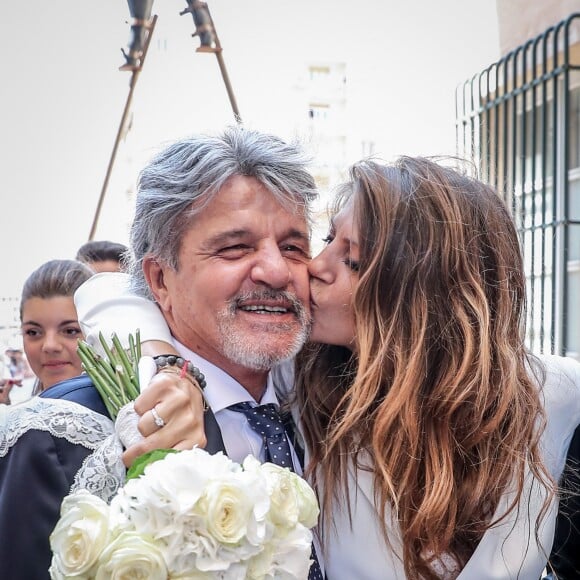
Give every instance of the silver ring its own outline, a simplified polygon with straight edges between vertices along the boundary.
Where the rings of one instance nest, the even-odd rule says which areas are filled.
[[[160,428],[164,427],[166,424],[162,417],[157,413],[156,407],[151,408],[151,412],[153,416],[155,424]]]

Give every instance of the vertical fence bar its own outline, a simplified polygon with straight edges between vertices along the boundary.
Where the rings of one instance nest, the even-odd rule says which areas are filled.
[[[562,282],[562,333],[561,354],[566,355],[568,351],[568,339],[569,275],[568,266],[570,254],[570,211],[569,188],[570,153],[569,117],[570,99],[570,64],[569,60],[570,48],[569,44],[570,34],[570,25],[575,16],[574,14],[563,23],[563,49],[562,53],[563,67],[562,73],[563,79],[562,87],[563,97],[563,119],[562,160],[563,166],[562,170],[563,178],[561,186],[562,195],[561,204],[562,214],[561,218],[562,236],[561,270]]]
[[[552,293],[551,308],[552,328],[550,348],[552,353],[556,352],[558,334],[553,321],[557,320],[557,249],[558,229],[557,225],[558,209],[557,199],[559,183],[558,168],[558,140],[559,136],[558,117],[558,98],[559,93],[558,88],[557,62],[558,48],[558,32],[560,28],[559,25],[555,30],[553,37],[553,74],[551,78],[552,82],[552,108],[551,112],[552,122],[552,281]]]
[[[530,223],[531,230],[530,243],[530,260],[531,264],[530,277],[530,287],[528,311],[528,315],[530,322],[530,346],[533,350],[536,343],[537,334],[535,313],[536,311],[536,242],[538,235],[536,208],[536,195],[537,175],[536,160],[538,153],[538,137],[537,100],[538,96],[537,91],[538,83],[537,79],[538,69],[538,47],[541,37],[537,37],[532,44],[532,68],[530,81],[531,83],[531,107],[530,118],[532,123],[530,149],[532,157],[532,161],[530,169],[531,173],[531,199],[530,210],[532,213]],[[540,349],[543,353],[541,342]]]

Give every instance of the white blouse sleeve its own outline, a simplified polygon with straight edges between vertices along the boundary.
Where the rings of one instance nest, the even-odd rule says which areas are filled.
[[[75,293],[74,298],[79,321],[87,342],[98,352],[102,352],[99,339],[100,332],[108,342],[115,332],[124,347],[128,348],[128,335],[140,331],[141,341],[156,340],[172,343],[170,331],[161,312],[155,303],[132,292],[130,288],[130,278],[127,273],[97,273],[81,285]]]
[[[553,477],[558,480],[564,467],[567,451],[575,429],[580,423],[580,363],[572,358],[553,355],[545,355],[541,357],[546,369],[546,378],[543,390],[544,403],[547,422],[546,428],[542,438],[543,442],[544,460]]]

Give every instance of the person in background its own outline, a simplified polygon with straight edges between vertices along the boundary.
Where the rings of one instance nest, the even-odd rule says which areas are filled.
[[[322,537],[327,576],[331,580],[452,580],[535,579],[541,576],[552,545],[558,501],[556,492],[572,433],[580,421],[580,363],[562,356],[533,356],[524,345],[525,277],[517,232],[506,208],[494,190],[460,171],[424,158],[403,157],[391,164],[367,160],[355,164],[337,199],[324,251],[309,263],[312,321],[310,341],[296,358],[295,381],[286,362],[271,371],[280,392],[294,390],[294,413],[306,443],[306,472],[318,492],[322,508]],[[75,298],[88,339],[102,328],[118,331],[138,323],[145,337],[172,342],[156,305],[128,291],[115,274],[92,279],[80,288]],[[184,322],[208,314],[191,308]],[[156,295],[159,308],[167,308],[166,296]],[[110,279],[114,275],[118,293],[114,297]],[[245,253],[244,245],[230,251]]]
[[[11,405],[10,394],[11,391],[14,386],[22,387],[22,381],[13,378],[9,376],[5,376],[2,378],[0,378],[0,405]]]
[[[20,380],[33,377],[34,375],[25,357],[21,348],[8,347],[5,352],[8,362],[8,367],[11,377],[15,379]]]
[[[34,384],[36,378],[21,348],[19,347],[8,347],[5,352],[6,358],[5,371],[5,375],[0,382],[0,402],[4,401],[5,404],[13,404],[30,397]],[[20,387],[18,392],[12,391],[14,386]],[[14,397],[10,397],[11,390]]]
[[[47,579],[51,556],[49,536],[59,516],[61,500],[69,493],[77,472],[85,460],[113,431],[113,426],[102,401],[88,377],[82,374],[82,366],[77,351],[77,342],[82,336],[73,299],[74,290],[95,274],[89,267],[76,260],[52,260],[38,267],[25,281],[21,295],[20,314],[24,348],[29,362],[37,378],[36,396],[18,405],[0,408],[0,577],[33,580]],[[145,439],[126,451],[127,461],[151,449],[193,446],[187,438],[195,429],[186,408],[192,393],[182,394],[183,384],[165,390],[163,377],[157,376],[148,391],[140,396],[136,403],[136,410],[146,415],[139,420],[138,428]],[[182,423],[174,421],[160,434],[147,411],[156,405],[168,417],[174,417],[173,409],[181,410]]]
[[[7,364],[0,360],[0,405],[11,405],[10,393],[14,386],[22,387],[22,383],[21,379],[16,379],[13,377]]]
[[[82,365],[76,351],[78,340],[82,335],[73,298],[74,293],[79,286],[95,273],[81,262],[73,260],[52,260],[40,266],[28,277],[23,286],[20,307],[20,318],[24,349],[29,364],[37,380],[34,391],[37,394],[64,380],[79,376],[82,372]]]
[[[96,273],[103,272],[114,272],[123,271],[125,267],[126,253],[128,248],[123,244],[106,240],[93,240],[85,243],[77,250],[76,259],[86,264]]]

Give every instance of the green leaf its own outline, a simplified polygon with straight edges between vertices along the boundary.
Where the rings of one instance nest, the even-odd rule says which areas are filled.
[[[177,453],[180,451],[173,449],[158,449],[146,453],[136,458],[132,465],[129,469],[126,478],[127,480],[140,477],[144,472],[146,466],[154,462],[162,459],[171,453]]]

